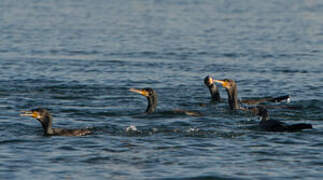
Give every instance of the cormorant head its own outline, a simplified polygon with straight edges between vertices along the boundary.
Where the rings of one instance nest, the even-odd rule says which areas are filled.
[[[204,84],[209,87],[210,86],[214,83],[214,81],[212,77],[208,75],[208,77],[207,75],[204,79]]]
[[[156,93],[152,88],[148,88],[138,89],[130,88],[129,90],[132,92],[134,92],[142,95],[146,97],[151,97],[156,95]]]
[[[256,115],[262,116],[264,114],[268,113],[266,108],[262,106],[258,106],[257,109],[258,110]]]
[[[155,111],[157,106],[157,95],[155,91],[151,88],[136,89],[132,88],[129,90],[132,92],[138,93],[146,97],[148,101],[148,105],[146,111],[147,113],[151,113]]]
[[[215,82],[219,83],[225,88],[229,90],[230,89],[234,88],[236,85],[235,81],[231,79],[225,79],[223,80],[215,80]]]
[[[22,116],[27,116],[32,117],[38,120],[42,123],[48,123],[47,121],[49,120],[50,116],[50,115],[47,109],[39,108],[35,109],[33,109],[29,111],[23,111],[21,115]]]
[[[258,106],[256,107],[257,109],[256,115],[260,116],[262,121],[270,120],[269,119],[269,114],[266,108],[262,106]]]

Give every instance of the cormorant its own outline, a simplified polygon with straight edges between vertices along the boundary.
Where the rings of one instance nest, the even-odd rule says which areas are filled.
[[[236,82],[230,79],[225,79],[223,80],[215,80],[215,82],[219,83],[226,89],[228,96],[228,102],[231,110],[237,109],[241,109],[240,106],[238,102],[238,92]]]
[[[44,135],[51,136],[81,136],[86,135],[91,133],[91,131],[87,129],[66,129],[56,128],[52,128],[52,119],[53,119],[51,115],[48,111],[47,109],[39,108],[35,109],[33,109],[29,111],[22,111],[24,112],[20,115],[23,116],[29,116],[34,118],[38,120],[41,124],[44,130]]]
[[[148,104],[145,112],[148,113],[152,113],[156,111],[157,103],[157,95],[156,91],[151,88],[146,88],[140,89],[130,88],[129,91],[140,94],[146,97],[148,102]],[[198,116],[202,115],[198,112],[189,111],[183,110],[181,110],[177,109],[179,110],[175,110],[172,112],[179,113],[183,113],[187,115],[194,116]]]
[[[155,111],[157,106],[157,100],[158,102],[157,94],[152,88],[148,88],[138,89],[130,88],[129,90],[132,92],[138,93],[146,97],[147,98],[148,104],[146,109],[146,113],[151,113]]]
[[[289,98],[289,95],[276,97],[274,98],[271,97],[265,98],[251,99],[238,101],[238,94],[237,85],[235,81],[231,79],[225,79],[223,80],[215,80],[213,81],[219,83],[226,89],[228,96],[228,102],[231,109],[240,109],[245,110],[245,109],[241,107],[239,103],[248,104],[258,104],[264,102],[279,102],[285,100]]]
[[[213,78],[209,76],[206,76],[204,79],[204,83],[209,89],[211,96],[212,100],[216,102],[220,102],[221,100],[219,89],[215,84]]]
[[[291,97],[288,95],[284,95],[286,96],[272,97],[265,97],[261,98],[249,99],[238,100],[239,102],[239,103],[251,105],[254,105],[265,102],[280,102],[284,100],[287,100]],[[215,84],[215,80],[210,76],[209,75],[204,78],[204,83],[209,89],[211,97],[213,101],[219,102],[221,101],[219,89]]]
[[[289,125],[280,121],[276,120],[272,120],[270,119],[268,111],[264,107],[260,106],[259,106],[253,110],[257,111],[255,113],[261,117],[261,120],[259,124],[260,128],[267,131],[299,131],[303,129],[312,129],[312,125],[310,124],[305,123],[301,123]]]

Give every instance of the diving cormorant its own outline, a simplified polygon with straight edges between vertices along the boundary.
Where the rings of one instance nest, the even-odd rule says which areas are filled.
[[[261,120],[259,124],[260,128],[267,131],[299,131],[305,129],[312,129],[312,125],[310,124],[305,123],[301,123],[289,125],[280,121],[270,119],[268,111],[264,107],[260,106],[255,109],[257,111],[256,114],[257,116],[258,114],[261,118]]]
[[[34,118],[38,120],[41,124],[44,130],[44,135],[51,136],[81,136],[86,135],[91,133],[91,131],[87,129],[66,129],[56,128],[52,128],[52,119],[53,119],[51,115],[48,111],[47,109],[39,108],[35,109],[33,109],[29,111],[22,111],[24,112],[20,115],[23,116],[29,116]]]

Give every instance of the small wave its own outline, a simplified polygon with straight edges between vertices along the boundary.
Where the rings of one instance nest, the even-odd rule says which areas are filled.
[[[186,177],[170,178],[163,178],[163,180],[212,180],[210,179],[224,180],[235,179],[240,180],[241,178],[241,180],[244,178],[232,177],[217,175],[200,175],[202,176]]]
[[[0,145],[1,144],[5,145],[3,144],[9,144],[13,143],[14,144],[26,142],[26,140],[17,139],[13,139],[11,140],[6,140],[0,141]]]

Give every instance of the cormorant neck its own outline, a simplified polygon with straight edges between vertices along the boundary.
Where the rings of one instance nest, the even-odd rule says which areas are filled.
[[[147,96],[148,104],[146,111],[147,113],[151,113],[155,111],[157,106],[157,95],[155,94],[151,96]]]
[[[221,99],[218,87],[214,84],[212,84],[208,86],[211,96],[213,101],[219,102]]]
[[[268,111],[266,109],[264,110],[259,114],[261,117],[261,123],[262,123],[270,119]]]
[[[240,109],[240,107],[238,103],[238,94],[237,87],[235,84],[232,88],[228,89],[226,89],[226,90],[228,94],[228,102],[231,110],[238,109]]]
[[[52,123],[52,116],[49,114],[46,115],[39,120],[41,123],[43,127],[44,131],[44,132],[46,135],[50,135],[53,134],[54,130],[53,132]]]

